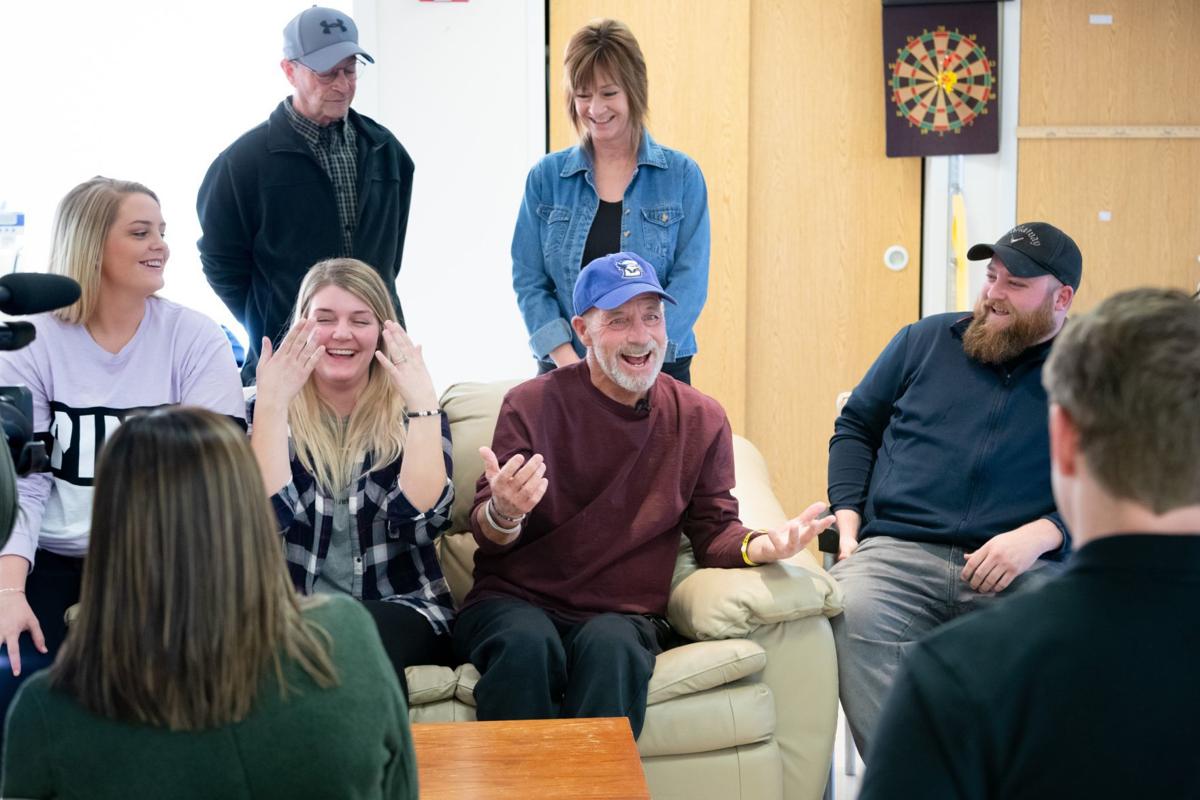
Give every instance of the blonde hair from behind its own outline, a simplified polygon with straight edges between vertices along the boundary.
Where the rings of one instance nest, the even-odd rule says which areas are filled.
[[[156,194],[140,183],[97,176],[72,188],[58,205],[53,223],[49,265],[49,272],[71,278],[81,285],[81,297],[76,303],[53,312],[59,319],[71,324],[85,324],[91,320],[99,300],[102,261],[106,239],[116,219],[121,202],[131,194],[142,193],[159,202]]]
[[[201,408],[170,407],[128,417],[107,442],[98,463],[89,552],[85,562],[78,615],[49,676],[52,684],[74,696],[88,710],[108,718],[181,730],[199,730],[237,722],[253,710],[261,678],[273,667],[283,694],[289,690],[283,671],[284,658],[294,662],[322,689],[337,684],[327,632],[303,617],[282,556],[275,518],[262,488],[262,479],[244,433],[231,420]]]
[[[567,45],[564,56],[564,80],[565,98],[568,115],[585,148],[591,148],[587,130],[575,109],[574,96],[577,90],[594,86],[597,71],[602,70],[623,89],[628,99],[630,127],[635,150],[640,141],[648,114],[648,82],[646,65],[640,46],[629,28],[622,22],[611,19],[598,19],[587,24],[573,35]]]
[[[326,494],[333,494],[349,486],[358,475],[357,470],[365,454],[370,454],[372,468],[379,469],[401,457],[405,440],[403,399],[386,372],[372,359],[369,368],[367,384],[348,419],[344,420],[320,396],[311,377],[289,407],[289,424],[296,455]],[[376,271],[364,262],[349,258],[335,258],[319,262],[310,269],[301,283],[292,321],[293,325],[308,316],[314,294],[329,286],[336,286],[366,303],[381,324],[377,349],[386,352],[382,334],[383,321],[397,319],[385,285]]]

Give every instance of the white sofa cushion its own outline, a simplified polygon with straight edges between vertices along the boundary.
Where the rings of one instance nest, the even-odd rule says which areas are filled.
[[[685,695],[701,692],[739,680],[761,671],[766,664],[766,653],[760,645],[744,639],[693,643],[669,650],[658,655],[648,689],[648,704],[652,705]],[[480,675],[472,664],[464,664],[457,669],[457,683],[452,694],[456,699],[471,706],[475,706],[474,689]],[[438,697],[431,691],[424,695],[440,701],[447,696]],[[413,676],[412,668],[406,671],[406,676]],[[415,696],[410,685],[410,698]]]
[[[760,682],[744,682],[678,698],[668,702],[648,706],[645,724],[637,742],[639,753],[644,757],[710,752],[768,740],[775,734],[777,721],[775,699],[769,686]]]
[[[476,482],[483,472],[482,459],[478,451],[479,446],[491,445],[499,409],[508,390],[519,384],[520,380],[490,383],[459,383],[448,388],[441,397],[441,406],[452,428],[453,479],[456,497],[452,507],[452,531],[464,531],[469,529],[467,516],[473,505]]]
[[[448,667],[432,665],[409,666],[404,670],[409,693],[408,701],[410,706],[424,705],[452,699],[455,695],[458,681],[456,670]]]
[[[734,682],[762,670],[766,666],[767,654],[760,645],[745,639],[691,643],[668,650],[658,655],[648,689],[648,706],[681,696],[693,694]]]
[[[681,555],[668,603],[668,617],[674,627],[685,637],[698,641],[744,637],[760,626],[816,615],[834,616],[842,611],[842,592],[835,580],[817,566],[815,561],[806,550],[787,561],[751,568],[721,569],[694,569],[694,558],[689,554]]]

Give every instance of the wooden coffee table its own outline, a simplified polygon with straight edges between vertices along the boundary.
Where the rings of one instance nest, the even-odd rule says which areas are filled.
[[[650,796],[627,718],[595,718],[490,722],[420,723],[411,725],[419,773],[421,800],[499,800],[503,798],[549,800],[560,798],[604,798],[608,800],[649,800]]]

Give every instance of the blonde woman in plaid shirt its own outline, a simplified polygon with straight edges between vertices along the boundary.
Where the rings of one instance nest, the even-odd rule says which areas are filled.
[[[405,690],[404,667],[415,664],[450,664],[453,658],[448,634],[454,606],[434,551],[434,540],[448,525],[453,494],[449,431],[421,353],[397,322],[382,279],[369,265],[355,259],[337,258],[317,263],[303,279],[293,314],[293,326],[276,351],[265,336],[257,371],[256,395],[250,404],[251,441],[280,524],[290,573],[299,591],[345,593],[362,600],[376,621],[385,646]]]

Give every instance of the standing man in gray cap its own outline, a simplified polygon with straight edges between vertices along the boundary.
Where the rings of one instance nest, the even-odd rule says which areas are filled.
[[[1047,394],[1041,383],[1042,366],[1064,322],[1081,278],[1082,257],[1072,238],[1049,224],[1036,222],[1016,226],[993,245],[974,245],[967,254],[973,259],[988,259],[985,284],[972,314],[950,313],[931,316],[905,327],[893,338],[852,393],[835,424],[829,452],[828,491],[840,533],[839,561],[832,571],[844,588],[844,614],[831,620],[838,652],[840,695],[858,749],[867,761],[880,710],[905,653],[918,639],[957,616],[989,605],[999,597],[1025,592],[1057,574],[1071,541],[1051,493]]]
[[[357,27],[348,14],[315,5],[293,18],[284,29],[282,70],[294,90],[264,122],[239,138],[213,161],[198,193],[197,208],[203,234],[198,243],[204,272],[212,288],[249,333],[249,347],[242,380],[251,382],[262,336],[278,342],[284,334],[303,274],[318,260],[340,256],[359,258],[378,271],[387,286],[401,324],[404,320],[395,290],[408,221],[414,165],[406,150],[386,128],[350,109],[360,69],[375,60],[359,47]]]

